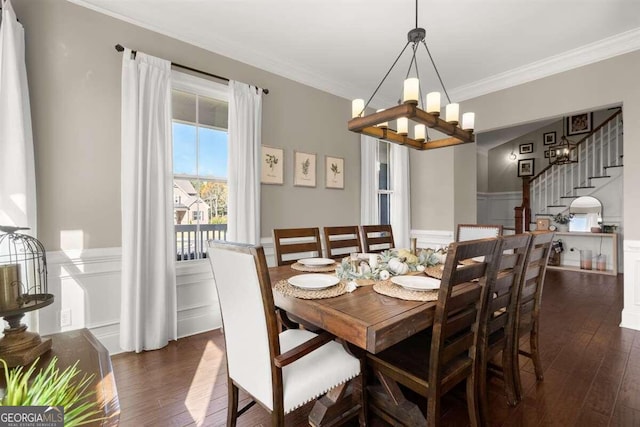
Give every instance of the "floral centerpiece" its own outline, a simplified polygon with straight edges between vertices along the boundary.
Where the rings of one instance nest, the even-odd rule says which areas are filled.
[[[442,262],[446,254],[446,250],[423,249],[417,254],[412,254],[409,250],[403,249],[391,249],[380,253],[377,257],[377,262],[372,265],[364,259],[353,260],[349,257],[344,258],[342,262],[336,269],[336,274],[340,279],[353,280],[367,279],[370,280],[387,280],[391,276],[406,274],[410,272],[423,271],[428,267],[434,266]]]
[[[569,223],[573,217],[573,214],[565,214],[559,213],[554,216],[553,217],[553,221],[558,224],[563,225],[565,225]]]

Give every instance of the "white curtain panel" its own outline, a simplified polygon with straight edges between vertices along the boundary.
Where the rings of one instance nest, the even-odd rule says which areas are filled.
[[[10,1],[0,1],[2,8],[2,21],[0,21],[0,225],[30,227],[28,234],[36,236],[36,190],[33,143],[28,86],[24,53],[24,28],[18,21]]]
[[[378,140],[362,134],[361,139],[361,225],[377,224],[379,222],[378,207],[377,182],[376,157],[377,146]]]
[[[139,352],[164,347],[169,341],[177,338],[175,265],[176,259],[176,248],[173,228],[171,102],[171,75],[170,62],[138,52],[133,60],[129,48],[123,52],[122,80],[121,154],[122,254],[122,289],[120,343],[123,350]]]
[[[394,235],[395,246],[399,248],[410,248],[410,242],[411,219],[410,208],[410,179],[409,148],[396,144],[390,144],[391,148],[391,176],[393,194],[391,198],[391,210],[390,215],[391,223]]]
[[[240,243],[259,244],[260,240],[260,175],[261,141],[262,89],[236,81],[229,81],[229,114],[228,131],[229,135],[228,186],[228,221],[227,240]]]

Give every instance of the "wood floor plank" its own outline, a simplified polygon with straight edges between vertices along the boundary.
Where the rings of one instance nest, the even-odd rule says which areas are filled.
[[[640,426],[640,332],[619,327],[623,302],[623,286],[622,275],[615,277],[559,271],[548,271],[544,289],[540,329],[540,343],[544,380],[536,381],[530,359],[520,358],[521,374],[525,397],[516,407],[507,407],[502,381],[494,378],[489,382],[490,426],[511,427],[574,426],[578,427],[623,426]],[[212,331],[171,342],[166,348],[150,352],[121,354],[113,357],[113,367],[121,405],[121,427],[151,426],[181,427],[186,426],[225,426],[226,420],[227,392],[223,334],[219,331]],[[443,402],[442,426],[468,426],[465,400],[447,396]],[[266,410],[256,405],[239,418],[238,427],[270,426],[270,418]],[[294,427],[307,425],[307,416],[313,404],[309,404],[286,416],[286,425]],[[381,427],[387,424],[373,417],[369,426]],[[250,399],[240,392],[240,406]],[[347,427],[358,425],[354,420]],[[525,337],[523,344],[529,346]]]

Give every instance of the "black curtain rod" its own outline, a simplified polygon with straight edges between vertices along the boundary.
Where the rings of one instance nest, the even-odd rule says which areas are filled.
[[[173,62],[171,62],[172,66],[173,66],[194,72],[205,75],[211,77],[229,82],[229,79],[225,77],[217,75],[204,71],[187,66]],[[121,45],[116,43],[115,48],[118,52],[122,52],[126,49]],[[268,94],[270,90],[263,88],[262,90],[264,94]],[[132,50],[132,54],[135,56],[138,51]]]

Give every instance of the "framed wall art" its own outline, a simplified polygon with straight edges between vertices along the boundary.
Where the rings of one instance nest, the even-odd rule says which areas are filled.
[[[536,231],[548,231],[550,226],[550,218],[537,218],[536,223]]]
[[[554,131],[552,132],[548,132],[543,134],[543,139],[544,145],[554,145],[556,142],[556,132]]]
[[[315,187],[316,185],[316,154],[300,152],[295,151],[294,154],[294,186]]]
[[[280,148],[276,148],[262,145],[261,179],[261,183],[266,184],[284,184],[284,150]]]
[[[584,113],[570,116],[566,118],[567,134],[568,136],[587,133],[591,132],[593,127],[593,113],[592,112],[588,113]]]
[[[534,164],[535,158],[530,158],[532,159],[523,159],[518,161],[518,177],[522,177],[533,176],[534,174]]]
[[[344,189],[344,159],[339,157],[325,156],[325,184],[326,188]]]
[[[523,144],[520,144],[519,147],[519,153],[522,154],[526,154],[533,153],[534,149],[533,148],[533,143],[527,143]]]

